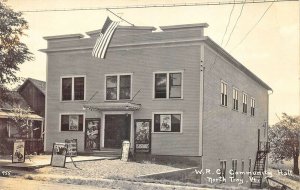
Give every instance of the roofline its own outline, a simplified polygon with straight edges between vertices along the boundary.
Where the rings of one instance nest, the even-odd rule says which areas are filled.
[[[43,37],[43,39],[48,40],[52,40],[67,39],[79,39],[84,37],[84,35],[79,33],[75,33],[77,34],[69,34],[63,35],[47,36]]]
[[[122,29],[120,30],[124,29],[139,30],[152,30],[150,31],[156,30],[156,28],[151,26],[122,26],[118,25],[117,28],[118,30]],[[86,32],[86,34],[90,36],[94,34],[99,34],[101,30],[102,29],[97,29],[99,30],[95,30]]]
[[[17,91],[18,93],[20,89],[24,87],[22,86],[24,86],[26,82],[30,81],[30,79],[36,80],[39,81],[47,83],[44,81],[43,81],[35,79],[29,77],[29,78],[26,79],[21,86],[18,87]],[[39,89],[39,87],[37,87],[37,85],[35,83],[31,82],[42,94],[46,95],[44,92]]]
[[[207,23],[194,23],[196,24],[191,24],[175,25],[163,26],[159,26],[163,31],[172,30],[178,29],[183,30],[181,29],[196,28],[201,27],[205,28],[209,26]]]
[[[253,79],[263,87],[268,90],[273,91],[271,87],[269,86],[253,73],[242,64],[238,61],[225,50],[221,47],[215,42],[210,38],[208,37],[206,37],[206,39],[204,42],[215,50],[222,55],[232,63],[233,65],[246,74],[251,78]]]

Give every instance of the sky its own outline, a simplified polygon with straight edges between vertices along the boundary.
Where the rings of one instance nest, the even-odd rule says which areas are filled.
[[[158,26],[199,23],[208,23],[209,27],[205,29],[205,34],[211,38],[220,45],[224,36],[223,48],[271,87],[274,92],[270,95],[269,114],[270,125],[279,121],[278,117],[284,112],[291,115],[300,115],[300,99],[299,34],[299,2],[295,1],[293,2],[278,2],[274,3],[260,20],[261,17],[271,3],[262,3],[239,5],[202,6],[126,9],[112,9],[112,11],[137,26]],[[46,55],[38,50],[45,49],[47,45],[43,37],[56,35],[80,33],[84,34],[89,31],[96,30],[101,28],[107,16],[115,20],[119,19],[104,9],[103,10],[65,11],[43,12],[24,12],[23,16],[28,22],[29,28],[26,32],[27,36],[22,38],[34,55],[35,60],[21,64],[18,76],[35,78],[42,80],[46,80]],[[91,8],[118,6],[181,3],[206,2],[218,2],[218,0],[203,0],[194,1],[172,0],[159,1],[131,0],[111,1],[85,0],[8,0],[6,3],[13,9],[17,11],[36,10]],[[225,32],[232,8],[233,10],[226,34]],[[129,25],[122,21],[121,25]],[[231,0],[219,0],[225,2]],[[235,30],[231,33],[233,27]],[[257,26],[252,29],[255,24]]]

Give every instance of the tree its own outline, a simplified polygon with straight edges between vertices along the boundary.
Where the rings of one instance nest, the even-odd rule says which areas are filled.
[[[29,51],[28,47],[23,43],[21,42],[20,38],[25,35],[24,30],[28,29],[28,24],[26,20],[22,16],[22,12],[15,12],[4,3],[5,1],[0,0],[0,103],[9,99],[7,85],[12,84],[18,82],[19,78],[16,76],[16,72],[19,71],[19,65],[24,63],[25,61],[29,61],[33,59],[32,55]]]
[[[299,155],[299,146],[300,120],[300,116],[296,117],[294,117],[290,116],[283,112],[281,121],[277,123],[274,126],[270,127],[269,133],[269,137],[271,145],[271,156],[272,160],[276,162],[281,161],[285,159],[288,160],[293,159],[293,173],[297,175],[299,175],[299,167],[298,163]]]

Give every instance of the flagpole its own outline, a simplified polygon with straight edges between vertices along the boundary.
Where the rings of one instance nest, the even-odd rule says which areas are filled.
[[[116,14],[109,9],[107,8],[106,10],[108,11],[122,20],[129,24],[133,26],[135,26],[135,25],[129,22]]]

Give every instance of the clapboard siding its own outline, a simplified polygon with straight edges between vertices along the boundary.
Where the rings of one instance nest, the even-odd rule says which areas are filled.
[[[125,51],[111,51],[104,61],[91,56],[91,51],[61,52],[48,54],[48,71],[47,96],[48,100],[47,109],[47,132],[46,149],[51,148],[53,142],[58,141],[64,141],[65,138],[77,138],[79,142],[79,151],[83,151],[83,144],[80,143],[84,141],[84,132],[59,132],[59,113],[71,112],[81,113],[85,113],[87,117],[101,117],[101,114],[89,111],[83,111],[83,105],[85,101],[71,102],[60,102],[60,77],[71,75],[86,75],[86,100],[88,100],[97,90],[98,92],[92,102],[101,102],[105,101],[104,92],[105,74],[124,73],[132,73],[132,96],[141,89],[140,93],[136,96],[133,102],[143,105],[139,111],[134,112],[133,119],[152,119],[152,112],[173,111],[178,111],[183,112],[183,122],[182,133],[178,134],[152,134],[152,153],[160,155],[189,155],[193,156],[198,155],[199,136],[198,129],[199,117],[198,119],[199,101],[199,72],[200,46],[193,46],[184,46],[164,47],[137,49],[132,49]],[[183,71],[183,99],[175,100],[171,99],[167,100],[153,100],[153,72],[160,71],[178,71]]]
[[[263,137],[264,123],[268,121],[268,93],[266,89],[228,62],[219,56],[214,62],[217,53],[207,46],[205,47],[205,57],[204,90],[204,107],[203,130],[203,168],[209,168],[214,171],[220,167],[217,163],[221,160],[227,160],[227,172],[231,167],[231,159],[238,159],[238,172],[241,168],[241,161],[245,160],[245,170],[248,170],[248,161],[251,157],[253,166],[257,149],[258,129],[261,129],[261,137]],[[221,90],[221,80],[224,80],[227,84],[228,102],[228,106],[226,107],[221,106],[220,98]],[[233,111],[233,94],[232,96],[233,86],[239,90],[238,98],[239,102],[239,107],[238,111]],[[244,92],[248,94],[248,110],[247,114],[242,113],[242,93]],[[256,105],[254,117],[250,116],[250,99],[251,97],[255,98]]]

